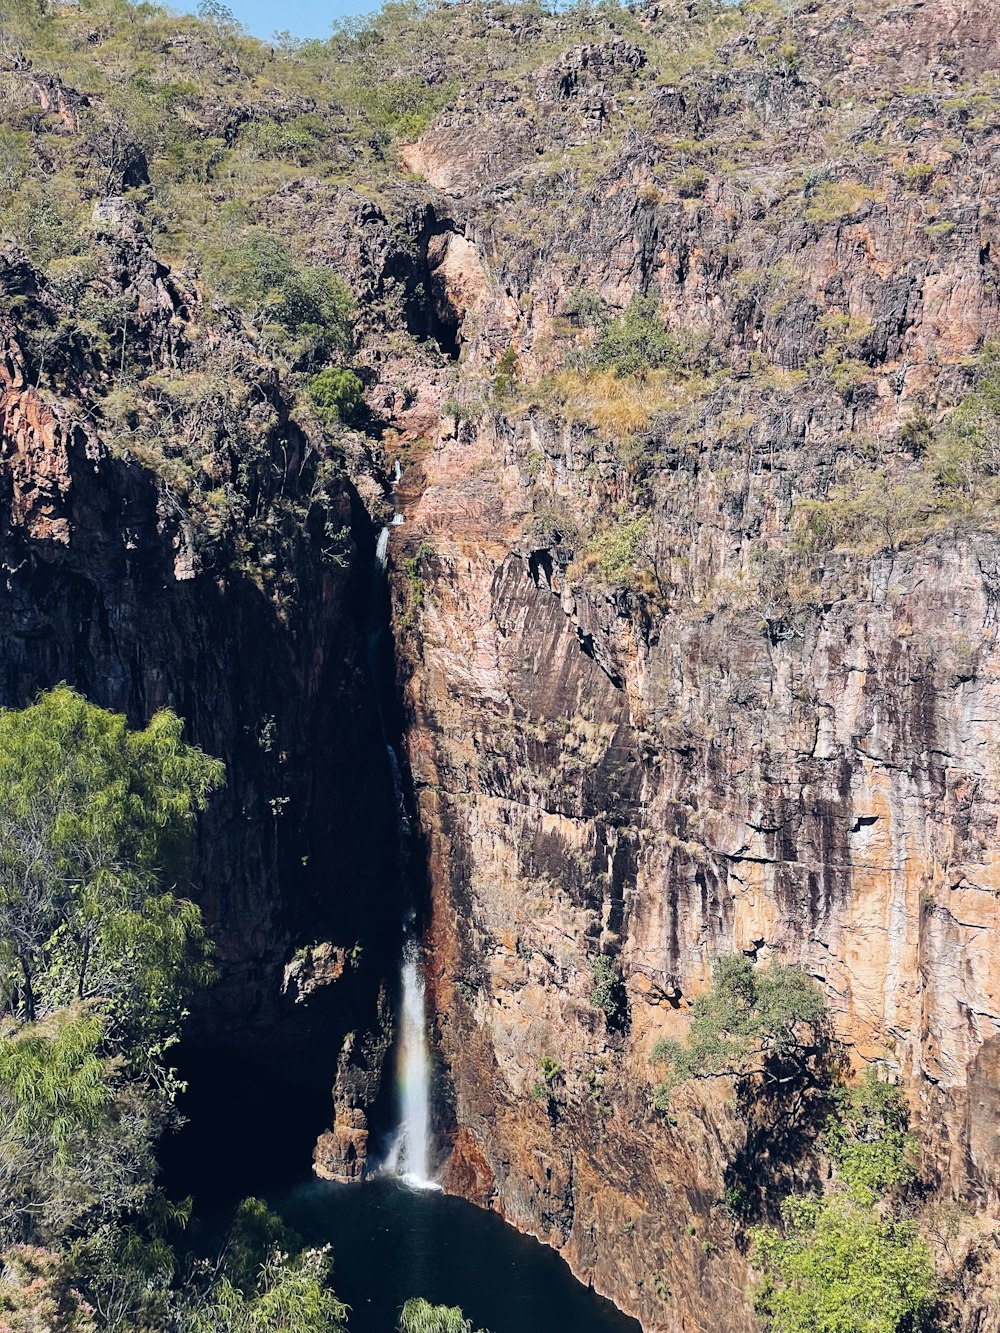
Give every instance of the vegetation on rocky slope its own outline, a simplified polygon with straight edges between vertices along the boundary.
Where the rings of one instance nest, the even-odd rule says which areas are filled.
[[[812,639],[829,607],[869,596],[872,555],[915,545],[937,534],[996,529],[1000,388],[987,328],[995,318],[990,254],[998,239],[991,137],[1000,121],[997,77],[964,41],[904,49],[896,6],[676,3],[634,7],[395,3],[323,41],[256,43],[214,2],[198,18],[107,0],[76,7],[10,0],[0,24],[0,277],[9,378],[113,458],[153,479],[160,518],[202,572],[239,571],[291,617],[304,548],[325,572],[341,567],[352,540],[344,473],[378,514],[389,461],[399,453],[418,488],[431,434],[448,455],[440,510],[403,563],[414,640],[437,612],[435,582],[459,583],[446,549],[454,527],[472,514],[479,549],[496,541],[536,559],[535,587],[558,590],[578,646],[619,690],[623,649],[674,643],[686,663],[712,659],[705,699],[683,706],[674,678],[630,693],[628,724],[544,713],[551,700],[510,710],[524,756],[558,752],[559,779],[582,772],[578,791],[549,805],[556,765],[540,762],[533,807],[572,821],[599,787],[625,863],[639,845],[653,779],[632,779],[647,756],[683,775],[655,815],[671,840],[671,882],[697,883],[706,920],[724,919],[707,816],[689,790],[718,783],[733,716],[765,718],[782,704],[759,660],[786,641]],[[17,1090],[31,1070],[36,1107],[10,1097],[8,1135],[28,1179],[12,1236],[10,1301],[37,1290],[67,1326],[147,1320],[170,1296],[170,1259],[154,1227],[138,1239],[119,1230],[115,1190],[145,1208],[156,1132],[171,1118],[166,1046],[183,989],[205,967],[196,912],[149,889],[141,862],[131,880],[117,862],[103,868],[130,902],[121,918],[96,896],[47,921],[44,941],[10,936],[10,1022],[0,1073]],[[791,1204],[757,1246],[770,1283],[760,1309],[783,1330],[819,1321],[817,1274],[843,1273],[838,1302],[855,1308],[858,1251],[898,1256],[914,1278],[907,1307],[886,1296],[886,1318],[921,1319],[932,1293],[922,1250],[890,1198],[895,1181],[867,1222],[856,1183]],[[535,1103],[548,1125],[601,1122],[631,1106],[619,1060],[632,1004],[609,911],[580,946],[587,1071],[547,1043]],[[200,1289],[192,1326],[262,1327],[289,1298],[327,1328],[342,1318],[325,1289],[323,1256],[296,1256],[276,1269],[264,1249],[255,1268]],[[730,1075],[748,1076],[812,1043],[819,1014],[802,976],[732,975],[756,995],[725,1044]],[[131,1032],[137,1010],[119,967],[100,975],[120,1009],[95,1010],[90,980],[123,943],[150,950],[151,1031]],[[674,1071],[702,1072],[720,1051],[709,997],[694,1008],[693,1039],[660,1048]],[[781,1146],[788,1119],[772,1099],[756,1109],[738,1167]],[[815,760],[820,727],[814,680],[788,671],[788,706]],[[658,924],[657,984],[679,1004],[678,911]],[[769,848],[754,864],[807,872],[771,835],[788,816],[783,796],[752,826]],[[73,1270],[37,1200],[66,1185],[65,1223],[84,1265]],[[526,901],[543,921],[549,862],[525,835]],[[670,1285],[658,1271],[633,1282],[629,1295],[651,1320],[669,1311]],[[809,880],[810,912],[838,870],[826,795],[818,796],[824,888]],[[125,1249],[143,1257],[121,1294],[86,1285]],[[470,238],[480,272],[450,274],[432,247]],[[128,1160],[90,1148],[127,1123]],[[599,856],[558,867],[574,893]],[[734,788],[768,787],[741,753]],[[489,772],[486,783],[510,800],[517,778]],[[66,1075],[60,1094],[36,1073],[41,1062]],[[28,1120],[46,1125],[40,1146],[18,1140]],[[827,1131],[832,1158],[852,1112]],[[66,1154],[88,1144],[85,1180]],[[786,763],[763,742],[767,774]],[[616,853],[600,841],[609,886]],[[559,1200],[543,1213],[556,1234]],[[818,769],[799,788],[822,790]],[[662,1233],[643,1242],[665,1256]]]
[[[753,1207],[754,1190],[777,1215],[777,1224],[750,1227],[751,1258],[761,1274],[754,1307],[772,1333],[903,1333],[940,1327],[935,1317],[940,1287],[927,1241],[917,1231],[906,1190],[917,1177],[917,1141],[908,1131],[908,1112],[902,1091],[871,1066],[859,1080],[844,1081],[845,1063],[834,1047],[821,990],[801,969],[775,963],[757,972],[746,957],[724,956],[716,961],[711,987],[695,1001],[687,1040],[657,1043],[652,1058],[668,1070],[654,1097],[661,1111],[669,1108],[671,1091],[694,1079],[731,1079],[743,1116],[765,1126],[767,1161],[745,1154],[741,1172],[730,1172],[726,1203],[739,1225]],[[803,1157],[816,1156],[818,1146],[833,1173],[825,1188],[804,1193],[777,1174],[784,1168],[801,1177]]]

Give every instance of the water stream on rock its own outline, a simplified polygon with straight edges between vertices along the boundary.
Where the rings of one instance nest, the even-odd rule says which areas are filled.
[[[390,526],[379,533],[374,564],[368,657],[397,804],[397,873],[407,890],[399,968],[400,1001],[396,1075],[397,1127],[380,1171],[362,1184],[339,1184],[303,1177],[306,1153],[327,1113],[327,1092],[309,1101],[301,1089],[276,1083],[266,1072],[235,1059],[221,1070],[216,1058],[192,1075],[191,1126],[177,1141],[167,1174],[174,1192],[195,1194],[199,1218],[189,1236],[199,1254],[216,1253],[230,1225],[235,1201],[249,1194],[265,1199],[312,1245],[332,1245],[335,1261],[333,1288],[350,1307],[348,1333],[394,1333],[404,1300],[418,1295],[436,1303],[461,1306],[475,1327],[503,1333],[641,1333],[639,1326],[574,1278],[562,1257],[482,1208],[445,1194],[433,1179],[429,1044],[411,827],[389,709],[391,678],[386,630],[386,579]],[[224,1123],[212,1110],[222,1104],[253,1108],[254,1115],[228,1115]],[[217,1095],[219,1077],[239,1094],[228,1102]]]
[[[411,1185],[424,1188],[437,1188],[430,1175],[430,1076],[424,982],[421,970],[420,944],[415,906],[411,900],[406,909],[400,980],[402,1000],[397,1065],[397,1084],[400,1112],[399,1125],[385,1165],[386,1170],[401,1175]],[[395,789],[399,843],[399,874],[409,881],[408,848],[410,832],[398,758],[386,731],[382,705],[379,699],[379,715]],[[384,591],[391,528],[404,523],[404,517],[397,509],[389,526],[382,528],[377,542],[374,574],[377,594]],[[375,616],[369,639],[370,666],[377,696],[379,692],[378,657],[382,647],[382,618]],[[402,476],[398,460],[393,473],[394,486]]]
[[[393,1154],[397,1171],[410,1183],[425,1187],[432,1184],[429,1172],[429,1062],[427,1049],[424,986],[420,968],[419,947],[414,938],[406,942],[403,955],[402,980],[403,996],[398,1071],[402,1117]]]

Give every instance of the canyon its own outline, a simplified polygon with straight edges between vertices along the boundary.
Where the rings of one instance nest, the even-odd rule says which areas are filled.
[[[147,378],[220,372],[252,387],[210,447],[212,482],[244,497],[225,520],[177,502],[173,478],[99,418],[115,369],[71,350],[46,388],[25,331],[66,311],[30,256],[10,246],[3,256],[1,703],[19,706],[60,678],[138,721],[165,703],[186,717],[190,738],[227,762],[230,785],[203,825],[191,880],[217,944],[218,982],[192,1016],[190,1042],[333,1090],[333,1116],[315,1151],[319,1174],[354,1181],[368,1172],[371,1125],[384,1116],[406,901],[418,898],[432,1055],[431,1114],[440,1183],[560,1250],[576,1274],[656,1333],[756,1328],[747,1245],[730,1207],[734,1182],[802,1168],[761,1137],[717,1082],[681,1089],[667,1116],[654,1105],[656,1041],[680,1036],[720,954],[801,964],[822,987],[837,1039],[853,1072],[879,1061],[904,1088],[921,1151],[918,1216],[947,1280],[948,1326],[969,1333],[1000,1331],[1000,947],[996,939],[1000,797],[1000,555],[989,459],[947,510],[926,459],[957,413],[979,411],[1000,321],[996,264],[1000,40],[989,9],[960,0],[815,0],[805,5],[654,4],[581,33],[567,17],[455,5],[449,40],[421,76],[454,91],[367,185],[297,171],[256,205],[261,226],[298,237],[306,260],[338,273],[357,301],[351,362],[364,384],[368,426],[322,431],[302,413],[261,340],[182,265],[164,262],[124,189],[93,207],[100,280],[132,309],[129,335]],[[650,299],[676,347],[675,365],[629,377],[585,370],[599,335],[586,310],[623,313]],[[385,596],[371,578],[398,461]],[[372,626],[393,634],[393,664],[371,667]],[[619,987],[613,1007],[593,1002],[601,958]],[[28,70],[52,107],[73,118],[74,99]],[[407,872],[399,862],[400,806],[411,829]],[[460,40],[480,41],[470,76]],[[401,761],[397,795],[385,741]]]

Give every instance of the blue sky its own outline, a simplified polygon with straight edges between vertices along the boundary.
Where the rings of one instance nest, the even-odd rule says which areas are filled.
[[[296,38],[324,38],[330,35],[331,23],[337,18],[370,12],[379,7],[378,0],[223,0],[248,31],[266,41],[277,31],[287,30]],[[177,7],[194,13],[197,7],[197,0],[182,1]]]

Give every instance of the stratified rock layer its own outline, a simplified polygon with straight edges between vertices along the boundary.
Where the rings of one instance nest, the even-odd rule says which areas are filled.
[[[40,392],[29,381],[19,327],[4,320],[0,364],[0,638],[0,703],[18,708],[61,679],[141,725],[159,707],[172,706],[186,721],[186,737],[226,762],[227,785],[204,817],[187,891],[198,897],[215,947],[216,984],[197,1000],[188,1040],[239,1053],[303,1082],[331,1082],[342,1035],[374,1017],[381,976],[397,952],[396,914],[374,910],[373,901],[391,889],[392,790],[365,651],[373,536],[367,515],[345,477],[321,494],[315,484],[316,455],[293,423],[272,369],[255,359],[236,329],[227,334],[247,376],[258,376],[257,412],[267,441],[249,507],[260,521],[248,538],[259,545],[242,565],[177,499],[168,481],[126,448],[112,448],[81,409],[101,364],[70,362],[57,370],[66,397]],[[203,355],[205,335],[190,318],[195,302],[157,262],[138,232],[126,233],[115,278],[137,310],[133,332],[153,364],[183,372]],[[282,972],[297,948],[331,936],[364,962],[313,980],[307,1005],[282,992]],[[0,282],[40,303],[37,277],[23,260],[0,261]],[[265,575],[278,551],[293,596],[279,597]],[[330,527],[352,536],[334,562],[323,551]],[[229,438],[231,476],[241,468],[244,440]],[[288,521],[292,502],[300,507],[300,524]]]
[[[938,417],[969,387],[968,368],[1000,325],[994,262],[996,161],[974,134],[939,151],[939,101],[923,103],[925,140],[912,150],[940,173],[938,226],[901,184],[902,167],[856,156],[830,167],[822,202],[790,211],[778,176],[794,150],[807,155],[850,106],[843,91],[854,79],[874,138],[902,122],[915,60],[931,84],[948,68],[957,82],[998,64],[996,32],[971,6],[913,4],[855,13],[835,4],[813,6],[794,36],[811,44],[801,72],[778,78],[736,37],[697,86],[637,88],[642,62],[626,44],[571,53],[525,88],[478,86],[433,125],[406,159],[450,197],[476,250],[454,286],[467,382],[486,387],[503,351],[514,348],[523,389],[447,419],[404,477],[407,523],[393,538],[404,649],[410,761],[428,841],[432,905],[429,968],[443,1068],[439,1097],[446,1183],[560,1248],[579,1274],[655,1330],[750,1330],[750,1274],[725,1206],[726,1170],[746,1148],[746,1131],[722,1091],[678,1093],[672,1118],[653,1114],[651,1050],[658,1037],[684,1035],[687,1011],[721,952],[802,962],[819,981],[854,1066],[884,1058],[904,1081],[922,1146],[924,1179],[974,1211],[978,1250],[956,1300],[955,1328],[995,1329],[989,1295],[999,1202],[1000,948],[997,932],[1000,715],[1000,546],[989,522],[942,522],[914,535],[892,531],[861,549],[828,549],[797,565],[792,509],[825,496],[873,449],[909,468],[904,422]],[[575,421],[543,385],[567,292],[576,286],[624,307],[635,292],[655,293],[670,327],[699,331],[729,373],[693,396],[683,385],[623,450],[613,431]],[[709,170],[691,186],[662,186],[662,135],[722,133],[719,118],[773,96],[775,112],[741,180]],[[647,522],[647,593],[601,587],[580,558],[590,534],[639,515]],[[546,194],[531,175],[547,135],[599,145],[597,181]],[[609,1017],[592,1003],[594,957],[603,953],[621,963],[629,1012]],[[854,319],[868,342],[838,379],[822,333]],[[653,128],[602,145],[620,107],[646,98]]]

